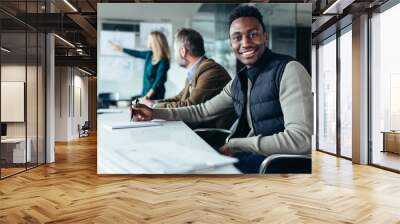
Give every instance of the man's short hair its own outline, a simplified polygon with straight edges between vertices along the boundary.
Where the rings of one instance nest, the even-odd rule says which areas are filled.
[[[175,36],[177,42],[181,44],[182,44],[184,48],[188,50],[189,53],[196,57],[200,57],[205,55],[204,42],[204,41],[200,33],[195,30],[188,28],[183,28],[178,30]]]
[[[260,12],[257,8],[253,6],[246,5],[244,6],[239,6],[232,10],[229,16],[229,27],[230,27],[233,21],[241,17],[253,17],[257,19],[261,25],[263,29],[264,33],[266,31],[265,26],[263,21],[263,17]]]

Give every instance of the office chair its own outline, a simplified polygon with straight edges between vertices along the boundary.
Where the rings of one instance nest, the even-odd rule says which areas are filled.
[[[117,102],[119,101],[119,94],[117,93],[111,92],[107,92],[105,93],[100,93],[98,96],[98,101],[97,105],[98,109],[103,108],[110,108],[110,106],[117,106]]]
[[[234,123],[232,124],[230,129],[212,128],[202,128],[194,129],[194,132],[197,134],[212,147],[217,150],[223,145],[227,143],[233,134],[233,132],[237,125],[238,125],[239,119],[236,119]]]
[[[275,174],[282,173],[311,174],[311,155],[302,155],[280,154],[273,154],[266,157],[260,165],[259,174]],[[194,131],[205,141],[212,147],[217,150],[223,145],[228,142],[232,135],[235,127],[238,123],[238,119],[232,126],[230,130],[223,129],[209,128],[195,129]]]
[[[226,129],[210,128],[199,128],[201,129],[196,129],[194,130],[197,135],[198,135],[211,146],[215,149],[218,150],[218,148],[225,144],[229,139],[228,136],[230,136],[231,132],[231,131]]]
[[[90,125],[88,124],[90,124],[89,121],[85,121],[85,122],[80,128],[80,125],[78,124],[79,138],[82,137],[87,137],[89,134]]]
[[[312,166],[312,162],[311,155],[303,155],[281,154],[272,154],[265,158],[261,165],[260,164],[259,174],[284,174],[282,173],[289,174],[311,174]]]

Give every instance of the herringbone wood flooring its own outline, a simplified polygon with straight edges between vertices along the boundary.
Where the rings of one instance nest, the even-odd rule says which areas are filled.
[[[56,163],[40,167],[4,180],[0,181],[0,223],[173,223],[374,223],[400,223],[400,175],[368,166],[352,165],[350,161],[340,159],[315,151],[313,158],[313,175],[234,176],[97,176],[96,171],[96,140],[94,136],[74,142],[56,144]]]

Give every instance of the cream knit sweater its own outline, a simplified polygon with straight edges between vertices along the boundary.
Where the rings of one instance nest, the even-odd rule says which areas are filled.
[[[286,66],[281,81],[279,98],[283,112],[285,131],[270,136],[254,135],[249,109],[247,111],[247,119],[251,130],[248,136],[244,138],[233,138],[228,142],[228,146],[235,152],[242,151],[253,152],[258,154],[267,155],[280,153],[291,154],[307,154],[311,153],[311,138],[313,131],[313,99],[311,89],[311,77],[302,65],[295,61],[291,61]],[[233,102],[231,92],[231,80],[224,88],[221,93],[204,103],[192,106],[169,109],[154,109],[153,117],[156,118],[170,120],[181,120],[187,123],[196,123],[212,119],[228,111],[233,110]],[[251,89],[251,82],[249,81],[249,89]]]

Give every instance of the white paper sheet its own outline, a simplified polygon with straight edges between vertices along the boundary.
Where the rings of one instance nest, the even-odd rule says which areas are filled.
[[[107,128],[110,129],[121,129],[136,128],[151,127],[156,126],[160,126],[161,124],[161,122],[157,122],[150,121],[146,122],[127,122],[115,123],[106,125]]]
[[[127,164],[136,166],[139,173],[150,174],[172,174],[191,173],[212,168],[224,166],[232,164],[238,161],[236,158],[220,155],[219,153],[212,151],[207,151],[195,150],[176,143],[165,141],[159,141],[155,143],[149,143],[127,146],[116,149],[116,153],[120,156],[120,164]]]
[[[124,111],[121,109],[107,108],[103,108],[101,109],[97,109],[97,114],[112,113],[121,113]]]

